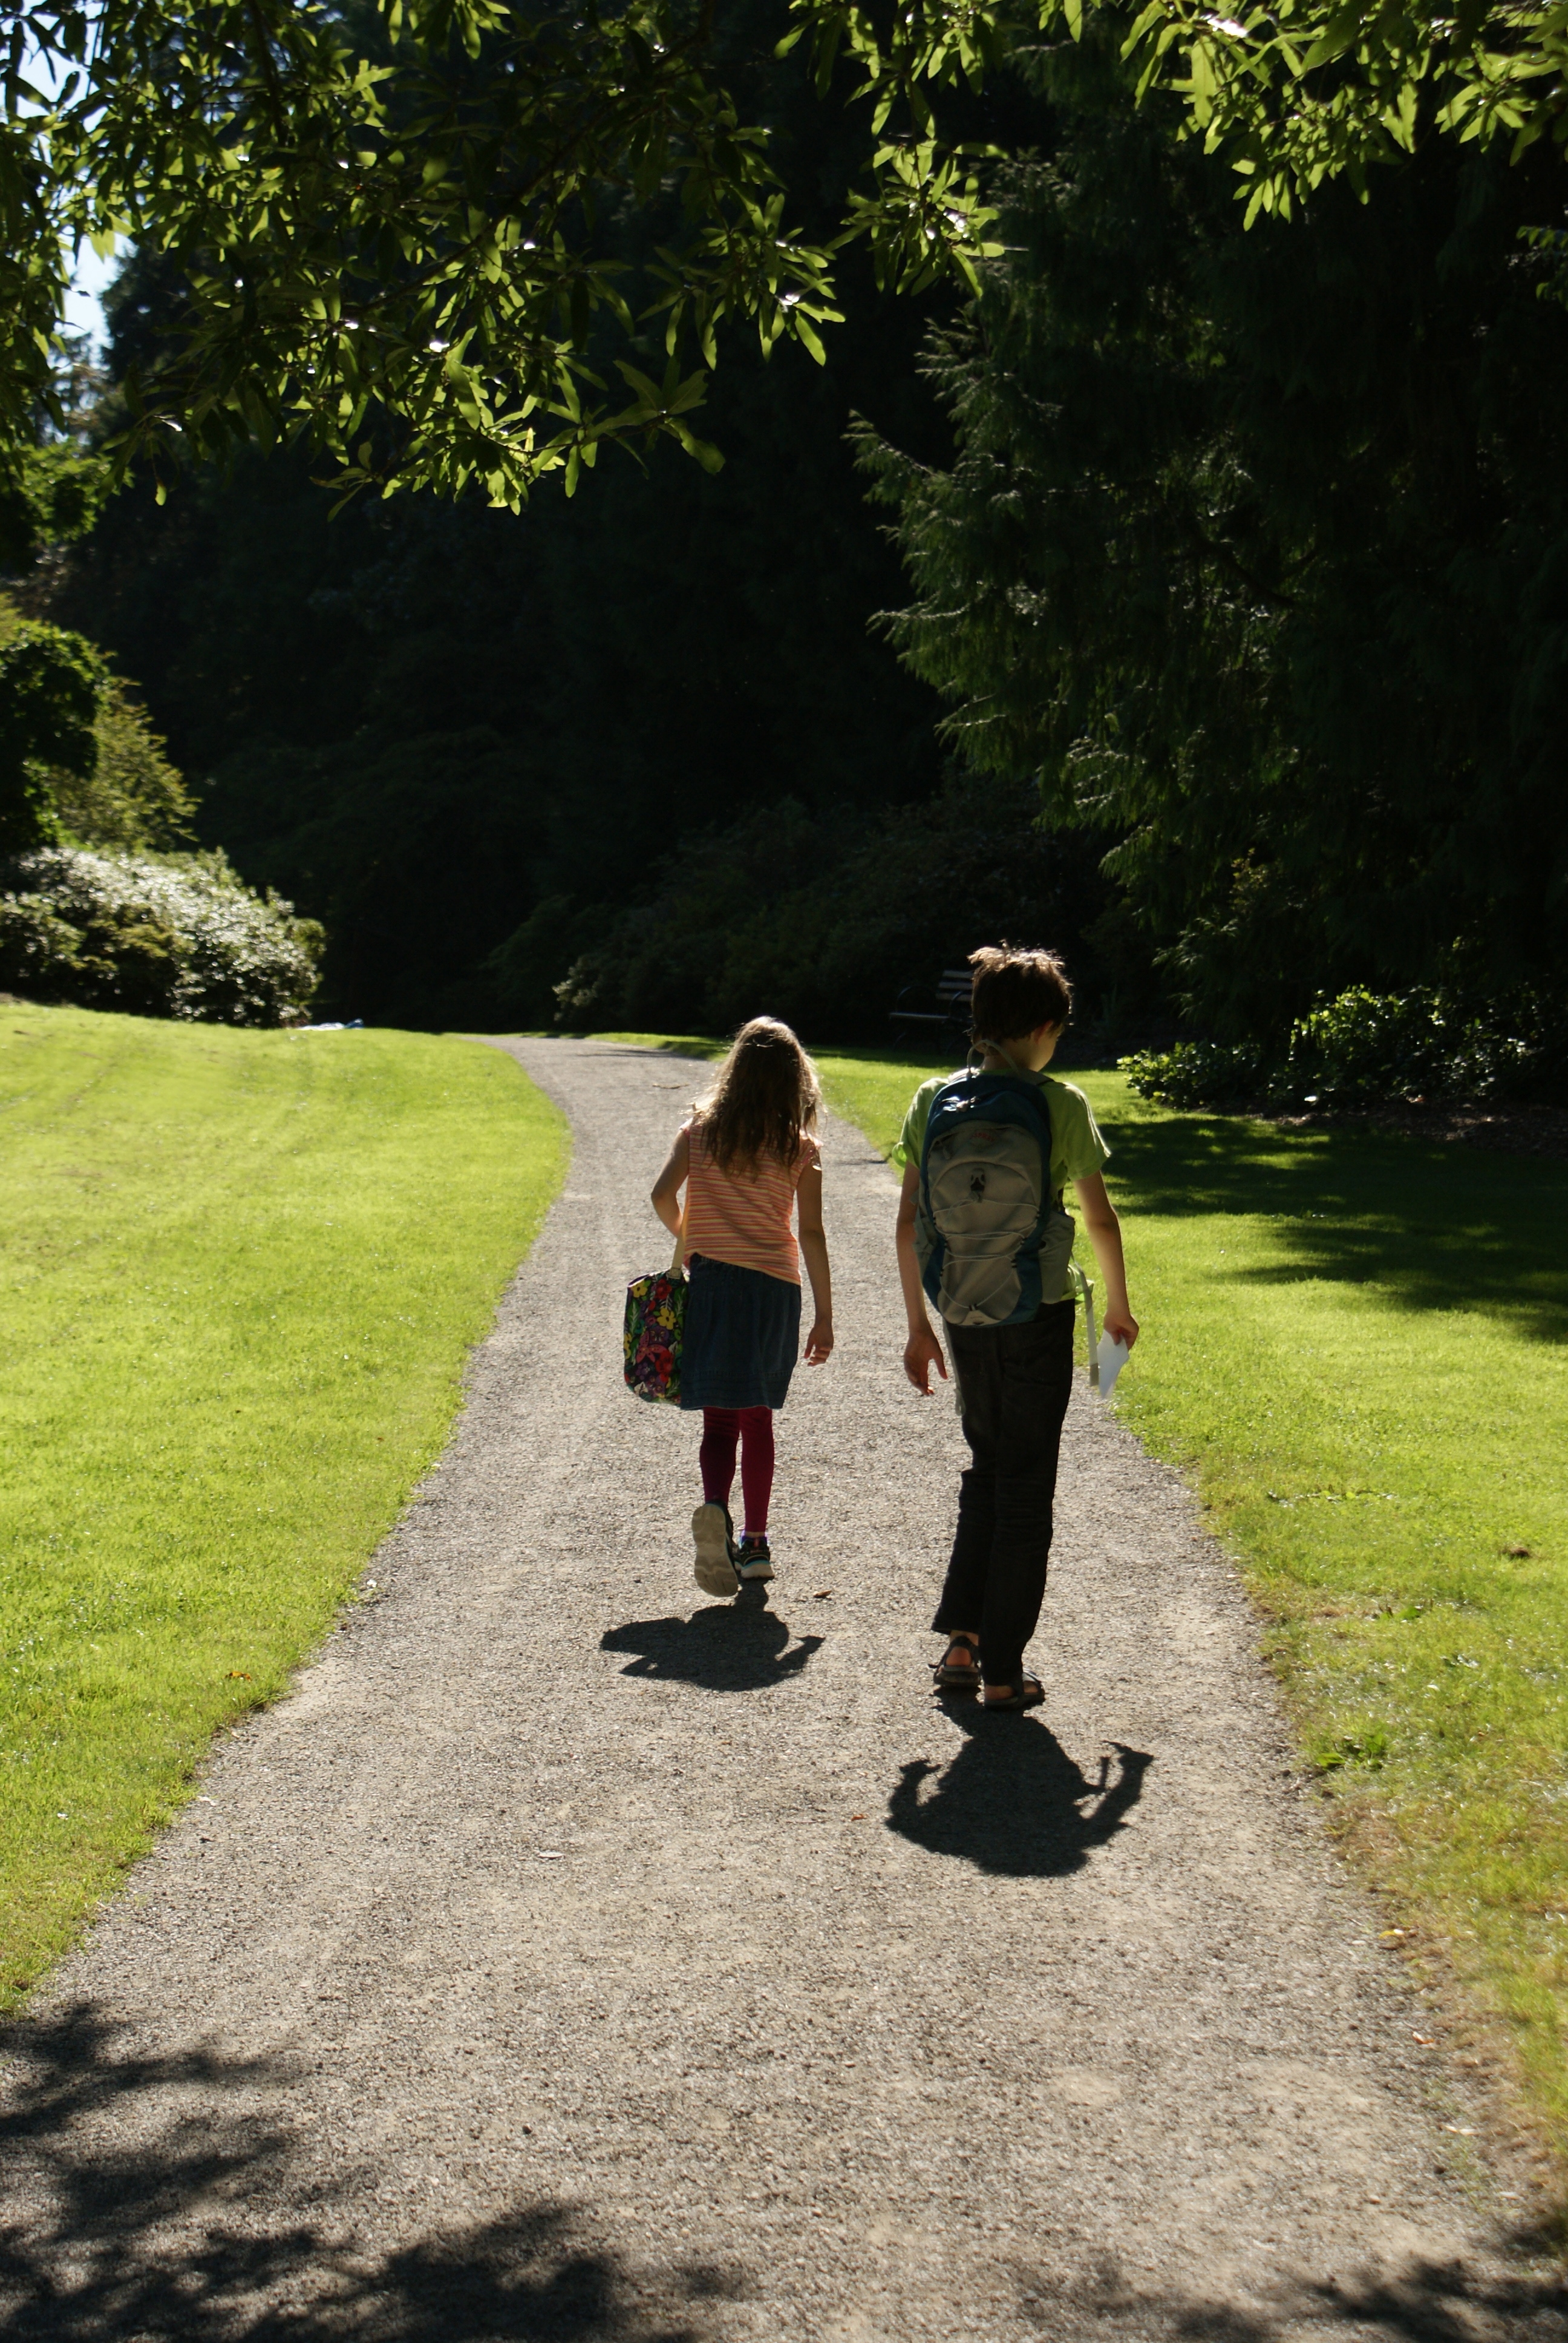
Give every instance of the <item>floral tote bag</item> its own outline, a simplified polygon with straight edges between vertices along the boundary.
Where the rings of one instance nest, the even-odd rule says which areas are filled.
[[[681,1263],[682,1245],[678,1237],[673,1262],[668,1271],[646,1273],[632,1280],[627,1290],[623,1334],[623,1374],[628,1389],[640,1399],[679,1404],[680,1388],[680,1360],[688,1286]]]

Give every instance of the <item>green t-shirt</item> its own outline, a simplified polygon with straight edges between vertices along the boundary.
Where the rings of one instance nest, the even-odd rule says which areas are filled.
[[[1042,1072],[1033,1078],[1047,1094],[1052,1134],[1050,1176],[1052,1192],[1061,1189],[1068,1181],[1081,1181],[1098,1173],[1111,1153],[1098,1128],[1085,1095],[1070,1082]],[[907,1161],[919,1165],[932,1101],[940,1089],[954,1077],[940,1074],[923,1082],[914,1095],[902,1127],[901,1142]]]

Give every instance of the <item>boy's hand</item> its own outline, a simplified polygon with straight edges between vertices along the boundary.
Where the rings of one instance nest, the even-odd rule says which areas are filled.
[[[903,1353],[903,1365],[907,1377],[922,1396],[933,1396],[930,1379],[930,1371],[933,1365],[943,1381],[948,1380],[948,1372],[942,1346],[930,1327],[927,1326],[910,1334]]]
[[[819,1316],[813,1322],[805,1344],[805,1357],[808,1364],[816,1365],[825,1363],[834,1348],[834,1335],[832,1319]]]
[[[1139,1330],[1138,1322],[1129,1312],[1107,1311],[1102,1321],[1103,1332],[1114,1341],[1123,1342],[1130,1351],[1138,1339]]]

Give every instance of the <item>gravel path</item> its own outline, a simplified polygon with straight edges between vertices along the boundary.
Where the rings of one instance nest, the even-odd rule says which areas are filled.
[[[449,1453],[373,1566],[377,1599],[347,1620],[286,1702],[225,1740],[193,1805],[8,2042],[0,2333],[11,2337],[445,2342],[538,2337],[650,2343],[1034,2338],[1563,2337],[1563,2298],[1506,2239],[1506,2213],[1474,2170],[1420,2020],[1297,1789],[1247,1605],[1178,1485],[1084,1396],[1070,1416],[1057,1558],[1036,1658],[1051,1696],[1033,1716],[985,1719],[933,1708],[922,1685],[961,1442],[952,1413],[902,1388],[889,1171],[839,1123],[825,1144],[840,1349],[821,1373],[801,1373],[780,1427],[776,1586],[715,1605],[689,1580],[695,1426],[624,1395],[618,1351],[623,1280],[663,1255],[646,1193],[698,1070],[616,1045],[511,1044],[572,1117],[577,1146],[566,1190],[474,1364],[470,1401]]]

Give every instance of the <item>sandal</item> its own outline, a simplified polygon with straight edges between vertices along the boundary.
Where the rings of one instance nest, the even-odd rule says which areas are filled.
[[[954,1664],[953,1654],[959,1652],[978,1654],[978,1642],[968,1635],[957,1634],[951,1637],[942,1659],[930,1667],[935,1689],[941,1692],[960,1691],[971,1694],[979,1689],[981,1677],[977,1657],[971,1656],[966,1664]]]
[[[1003,1713],[1028,1709],[1042,1704],[1045,1698],[1043,1684],[1039,1678],[1025,1674],[1017,1687],[1013,1688],[1007,1698],[999,1700],[987,1698],[982,1700],[982,1706],[989,1712]]]

